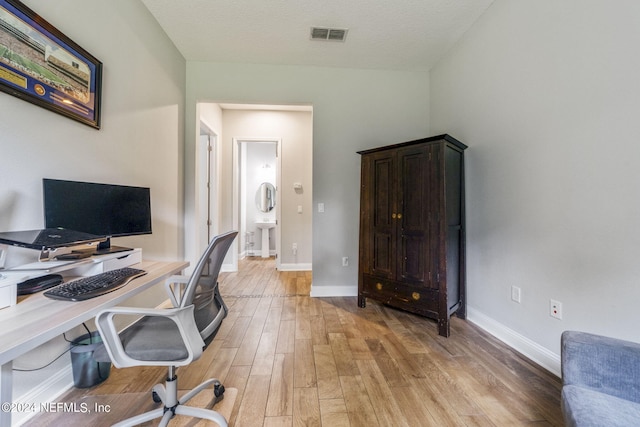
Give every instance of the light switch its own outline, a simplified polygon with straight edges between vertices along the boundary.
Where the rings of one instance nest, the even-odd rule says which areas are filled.
[[[297,211],[300,215],[303,211],[302,205],[298,205],[297,207]]]
[[[319,213],[323,213],[325,210],[325,208],[324,203],[318,203],[318,211]]]

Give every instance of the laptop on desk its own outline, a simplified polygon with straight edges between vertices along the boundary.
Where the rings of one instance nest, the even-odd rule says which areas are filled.
[[[62,228],[46,228],[45,229],[5,232],[0,232],[0,243],[32,249],[39,250],[44,250],[103,241],[107,238],[104,237]]]

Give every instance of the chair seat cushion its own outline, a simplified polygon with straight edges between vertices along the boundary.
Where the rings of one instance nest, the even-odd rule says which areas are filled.
[[[612,427],[617,427],[640,426],[640,404],[635,402],[623,399],[595,391],[591,389],[570,385],[565,385],[562,390],[562,407],[564,414],[567,427],[579,426],[580,427],[599,427],[603,426]]]
[[[188,358],[188,352],[176,324],[168,318],[156,316],[144,316],[119,334],[122,341],[125,352],[128,356],[138,360],[147,361],[180,361]],[[103,345],[94,352],[94,358],[98,361],[108,361],[109,358]]]
[[[122,339],[125,352],[131,357],[139,360],[156,361],[179,361],[188,358],[188,352],[177,326],[173,321],[165,317],[153,316],[145,316],[123,331],[120,335]]]

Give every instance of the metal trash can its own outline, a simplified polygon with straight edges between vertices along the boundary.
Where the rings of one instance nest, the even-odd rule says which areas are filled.
[[[77,338],[72,341],[70,350],[74,385],[79,388],[87,388],[99,384],[109,377],[111,366],[111,362],[99,362],[94,359],[93,355],[96,348],[103,343],[99,332],[95,331],[90,334],[83,335]]]

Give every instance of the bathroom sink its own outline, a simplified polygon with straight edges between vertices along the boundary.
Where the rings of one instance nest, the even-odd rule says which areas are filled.
[[[270,229],[275,227],[276,223],[275,220],[270,220],[267,219],[263,220],[259,220],[255,221],[256,226],[261,230],[261,255],[263,258],[267,258],[270,256],[269,249],[269,239]]]
[[[274,228],[276,224],[274,220],[259,220],[255,222],[255,223],[257,227],[263,229],[267,229]]]

